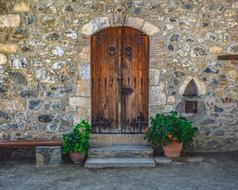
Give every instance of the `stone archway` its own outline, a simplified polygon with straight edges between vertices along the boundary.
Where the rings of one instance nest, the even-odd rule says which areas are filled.
[[[138,17],[127,17],[123,23],[117,24],[114,20],[112,16],[110,17],[97,17],[91,20],[87,23],[83,25],[81,29],[81,33],[85,35],[90,36],[103,29],[111,27],[120,26],[126,26],[134,28],[139,30],[145,33],[146,35],[151,36],[152,36],[160,31],[160,29],[156,26],[154,25],[150,22]]]
[[[160,32],[159,28],[150,22],[138,17],[126,16],[124,18],[120,17],[110,14],[111,15],[101,17],[97,17],[92,19],[81,27],[80,32],[85,35],[87,39],[90,39],[94,34],[107,28],[117,27],[121,26],[125,26],[136,29],[142,32],[148,36],[150,40],[149,47],[150,51],[149,52],[149,58],[153,57],[153,61],[160,59],[154,56],[156,53],[155,51],[159,49],[156,47],[156,43],[150,43],[155,40],[159,38],[156,34]],[[107,134],[93,134],[92,138],[94,143],[100,143],[104,142],[112,144],[117,143],[126,144],[124,143],[135,144],[144,144],[144,134],[112,134],[114,135]],[[154,81],[150,79],[149,88],[149,117],[151,116],[150,108],[155,100],[150,98],[150,97],[154,96],[154,90],[151,90],[151,88],[154,88]],[[152,59],[149,59],[149,78],[154,77],[150,75],[152,75],[154,70],[153,66]],[[92,101],[92,97],[90,97],[88,108],[89,108],[89,119],[92,115],[92,109],[91,105]],[[91,65],[91,61],[89,64]],[[91,76],[91,72],[89,75]],[[159,94],[156,95],[159,96]],[[157,104],[157,102],[154,103]]]

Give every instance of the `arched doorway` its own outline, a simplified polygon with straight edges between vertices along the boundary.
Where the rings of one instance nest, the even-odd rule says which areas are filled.
[[[91,75],[92,115],[92,124],[94,133],[142,133],[144,128],[148,127],[148,122],[149,76],[149,37],[140,31],[129,27],[114,27],[112,28],[104,29],[91,37]]]

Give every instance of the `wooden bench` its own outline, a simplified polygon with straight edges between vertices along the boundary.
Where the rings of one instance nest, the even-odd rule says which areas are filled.
[[[60,140],[18,140],[12,141],[4,140],[0,140],[0,148],[3,147],[15,147],[28,146],[32,147],[37,146],[60,146],[62,145],[62,141]]]
[[[53,165],[57,165],[61,163],[61,150],[62,140],[18,140],[12,141],[4,140],[0,140],[0,148],[19,147],[35,147],[36,153],[36,165],[38,166]]]

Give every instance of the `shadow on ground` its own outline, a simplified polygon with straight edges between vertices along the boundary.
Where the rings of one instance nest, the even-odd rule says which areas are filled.
[[[160,166],[150,169],[143,168],[133,169],[105,169],[89,170],[77,165],[67,164],[55,167],[39,168],[35,166],[33,161],[20,160],[12,161],[0,161],[0,190],[32,190],[30,189],[38,190],[65,190],[109,190],[107,189],[114,190],[120,189],[125,190],[171,190],[237,190],[238,188],[238,153],[217,153],[215,154],[203,154],[204,161],[200,163],[176,163],[166,166]]]

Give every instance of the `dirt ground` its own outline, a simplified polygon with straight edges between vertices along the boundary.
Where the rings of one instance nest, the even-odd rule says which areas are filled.
[[[33,162],[15,160],[17,161],[0,162],[0,190],[61,190],[115,190],[119,189],[124,190],[188,190],[238,190],[238,153],[226,154],[222,153],[216,154],[203,155],[205,160],[200,163],[174,163],[167,166],[161,166],[151,169],[142,168],[134,169],[103,169],[91,170],[75,165],[69,164],[65,164],[57,167],[39,168],[36,167]]]

